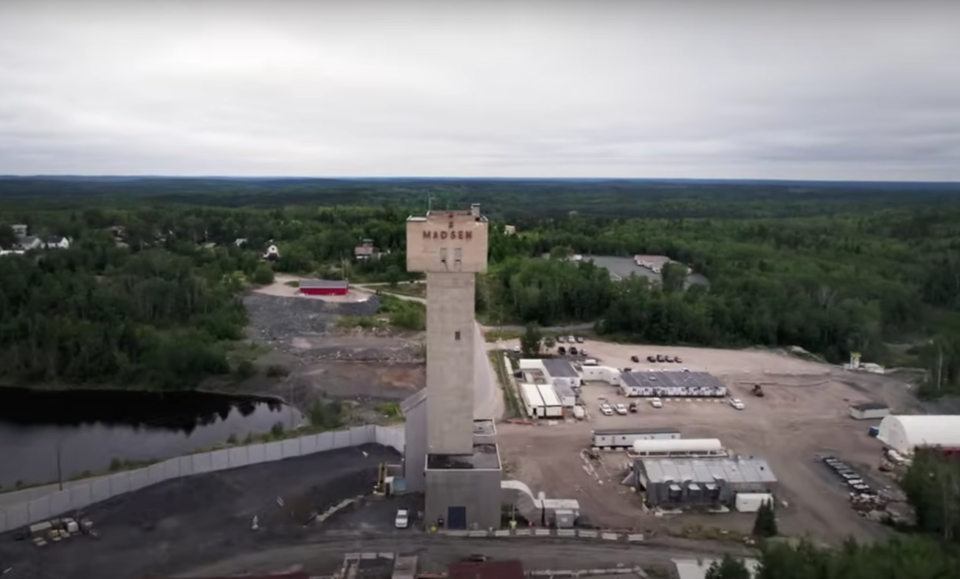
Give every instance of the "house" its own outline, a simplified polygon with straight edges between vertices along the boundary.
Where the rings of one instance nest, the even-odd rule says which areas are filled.
[[[277,246],[272,244],[267,247],[267,248],[263,256],[264,259],[271,261],[275,261],[280,258],[280,254]]]
[[[248,241],[246,238],[238,238],[234,241],[234,245],[237,247],[242,247],[246,245]]]
[[[355,258],[358,260],[366,260],[378,258],[379,256],[372,239],[363,239],[360,245],[355,247]]]
[[[48,237],[43,240],[43,247],[49,249],[67,249],[70,247],[71,243],[70,239],[66,237],[56,236],[51,236],[53,237]]]
[[[516,227],[512,225],[506,225],[504,229],[504,234],[509,236],[510,235],[514,235],[516,232]]]
[[[349,282],[345,280],[302,279],[299,283],[299,292],[306,295],[346,295],[349,290]]]
[[[215,248],[217,244],[214,242],[206,242],[201,245],[202,248],[207,250],[211,250]]]
[[[28,231],[28,225],[24,224],[12,224],[11,228],[15,236],[19,237],[23,237],[27,235]]]
[[[126,227],[121,225],[115,225],[106,229],[111,233],[115,240],[120,241],[124,239],[126,235]]]
[[[37,236],[23,236],[18,239],[19,246],[22,250],[27,251],[43,248],[43,241]]]
[[[0,256],[13,255],[21,255],[25,252],[23,250],[17,249],[5,250],[7,249],[0,248]]]

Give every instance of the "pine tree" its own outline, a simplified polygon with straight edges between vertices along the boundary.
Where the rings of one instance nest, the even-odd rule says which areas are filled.
[[[705,579],[751,579],[751,575],[750,571],[742,560],[736,559],[726,553],[721,561],[712,563],[705,575]]]
[[[753,535],[759,537],[773,537],[778,535],[778,530],[775,513],[773,507],[772,501],[764,501],[761,505],[757,513],[753,529]]]

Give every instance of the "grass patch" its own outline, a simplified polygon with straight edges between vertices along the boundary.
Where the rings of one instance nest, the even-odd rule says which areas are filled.
[[[284,283],[284,285],[295,288],[299,288],[299,280],[292,280]]]
[[[336,324],[337,328],[348,329],[356,328],[369,329],[374,329],[388,326],[390,321],[386,318],[382,318],[377,316],[343,316],[337,319]]]
[[[523,335],[524,331],[506,330],[490,330],[484,334],[485,341],[489,343],[494,343],[501,339],[505,341],[509,340],[518,339]]]
[[[517,394],[512,385],[513,383],[505,365],[503,355],[497,351],[491,351],[487,354],[497,374],[503,393],[507,416],[507,418],[518,418],[521,416],[519,400]]]

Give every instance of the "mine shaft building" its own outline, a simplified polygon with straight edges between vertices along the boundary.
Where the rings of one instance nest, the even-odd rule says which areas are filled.
[[[415,435],[412,442],[408,435],[404,477],[416,488],[422,473],[422,485],[426,496],[425,522],[428,526],[441,525],[450,529],[478,529],[497,528],[500,524],[501,459],[494,435],[474,422],[474,369],[478,335],[475,329],[475,308],[476,274],[487,270],[488,221],[480,212],[480,206],[474,203],[468,211],[428,211],[425,216],[411,216],[407,221],[407,271],[425,273],[427,294],[426,353],[427,361],[427,383],[423,400],[410,400],[408,407],[419,424],[408,425],[407,432]]]

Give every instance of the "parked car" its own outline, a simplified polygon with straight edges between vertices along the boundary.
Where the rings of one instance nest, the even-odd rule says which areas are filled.
[[[730,399],[730,405],[734,408],[738,410],[742,410],[746,407],[745,406],[741,400],[737,398],[734,398]]]
[[[558,354],[562,356],[565,355],[566,355],[566,348],[562,346],[561,346],[556,350],[558,350]]]
[[[674,362],[677,363],[682,363],[682,359],[678,356],[674,358]]]
[[[608,404],[603,402],[600,406],[600,411],[603,415],[608,416],[610,416],[614,414],[613,408]]]
[[[582,348],[579,351],[581,356],[586,356],[587,354],[586,350]]]
[[[572,336],[567,336],[567,338],[566,338],[569,343],[575,343],[576,341],[575,337],[571,335]]]
[[[631,361],[635,363],[639,363],[639,359],[638,356],[635,355],[630,357]]]
[[[569,350],[568,349],[570,355],[577,355],[578,353],[578,351],[576,347],[570,347]]]
[[[565,343],[565,341],[566,341],[564,336],[557,336],[556,341],[558,343]]]
[[[578,343],[582,343],[584,342],[584,338],[577,336],[576,338],[576,342]]]
[[[615,409],[616,413],[622,415],[627,415],[628,414],[628,410],[626,406],[622,403],[618,403],[615,407]]]
[[[664,356],[661,354],[657,354],[656,357],[656,362],[663,362],[664,360]]]
[[[663,404],[660,398],[655,397],[650,399],[650,403],[652,407],[657,408],[662,408]]]
[[[655,356],[651,355],[650,354],[647,358],[648,362],[653,363],[657,361]]]
[[[664,358],[664,361],[668,363],[672,363],[674,360],[672,356],[668,355],[667,354]]]
[[[395,522],[395,527],[399,529],[404,529],[408,528],[409,524],[409,517],[408,510],[404,509],[399,509],[397,512]]]
[[[638,404],[635,402],[631,402],[628,408],[630,413],[637,413],[638,411]]]

